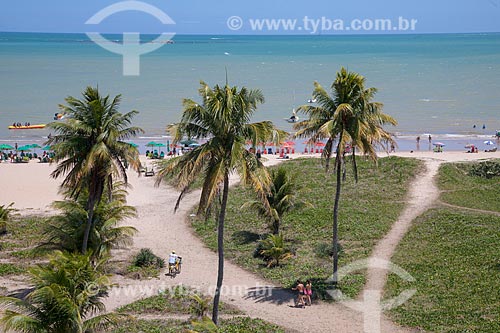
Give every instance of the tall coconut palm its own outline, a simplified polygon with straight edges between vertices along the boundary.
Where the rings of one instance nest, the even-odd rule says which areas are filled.
[[[397,121],[382,111],[383,104],[371,101],[377,92],[376,88],[365,88],[365,78],[357,73],[348,71],[342,67],[331,86],[331,96],[318,82],[314,84],[313,98],[317,100],[318,106],[301,106],[298,110],[309,116],[308,120],[296,124],[297,136],[302,137],[310,136],[314,139],[319,138],[329,138],[325,151],[324,156],[328,160],[332,154],[334,141],[337,142],[335,150],[336,191],[334,200],[332,237],[333,249],[333,282],[337,283],[338,257],[338,214],[340,199],[342,179],[342,172],[344,165],[347,146],[351,145],[353,173],[356,181],[358,180],[358,174],[356,162],[356,150],[358,149],[360,153],[369,156],[375,163],[377,158],[376,151],[377,146],[387,147],[388,144],[394,143],[392,135],[384,129],[383,125],[396,125]]]
[[[103,195],[105,188],[111,189],[114,177],[119,177],[127,184],[126,164],[138,171],[140,166],[138,150],[122,140],[138,135],[136,134],[143,131],[137,127],[130,127],[133,116],[139,112],[133,111],[123,114],[118,111],[121,98],[120,94],[112,99],[108,96],[101,96],[97,88],[87,87],[83,94],[83,99],[79,100],[71,96],[66,98],[67,105],[59,105],[68,118],[62,122],[54,122],[48,125],[57,133],[51,136],[47,142],[54,149],[57,166],[51,175],[55,178],[65,176],[61,186],[62,189],[71,189],[70,196],[77,199],[83,189],[87,189],[88,197],[86,208],[88,215],[82,245],[82,252],[85,253],[87,249],[89,236],[91,232],[94,210]],[[113,191],[106,192],[111,195]]]
[[[270,187],[270,192],[266,195],[264,204],[261,200],[247,201],[242,207],[243,209],[250,208],[269,221],[269,229],[273,235],[279,235],[283,217],[283,216],[294,209],[296,209],[309,204],[304,201],[297,198],[297,184],[293,176],[283,167],[279,167],[276,169],[269,170],[271,182]]]
[[[177,158],[167,161],[158,174],[157,185],[166,177],[175,177],[175,182],[181,193],[177,202],[176,209],[183,196],[197,178],[201,176],[203,180],[203,184],[198,213],[204,213],[222,188],[221,204],[218,215],[218,269],[217,286],[214,298],[212,319],[214,323],[218,323],[218,309],[224,270],[224,249],[223,242],[226,208],[229,190],[229,176],[234,172],[239,174],[243,183],[251,186],[263,200],[268,191],[269,183],[269,177],[266,170],[258,159],[245,148],[245,140],[251,140],[264,141],[271,137],[274,127],[272,123],[268,121],[253,123],[248,123],[256,110],[257,105],[264,102],[264,98],[260,90],[249,90],[244,87],[240,89],[228,85],[211,87],[202,81],[199,91],[201,103],[186,98],[183,102],[184,109],[181,122],[171,127],[174,132],[176,142],[180,141],[185,136],[191,138],[208,138],[207,142]]]
[[[57,251],[51,257],[48,265],[38,266],[29,270],[34,289],[27,296],[25,300],[12,297],[0,297],[0,309],[4,311],[3,316],[0,320],[0,326],[9,332],[38,333],[83,333],[116,325],[123,316],[114,314],[96,315],[105,308],[101,300],[106,294],[111,283],[109,278],[101,273],[99,265],[95,266],[90,264],[90,257],[86,255],[64,253]]]

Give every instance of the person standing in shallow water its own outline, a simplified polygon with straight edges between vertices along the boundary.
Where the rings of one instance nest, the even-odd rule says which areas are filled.
[[[430,144],[432,142],[432,138],[430,134],[429,133],[428,140]]]

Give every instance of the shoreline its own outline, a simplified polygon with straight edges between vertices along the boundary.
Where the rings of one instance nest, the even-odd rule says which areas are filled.
[[[49,176],[55,166],[48,163],[38,163],[38,161],[32,160],[28,163],[16,163],[4,162],[0,163],[0,183],[6,185],[4,190],[0,192],[0,205],[8,204],[14,202],[14,208],[18,209],[23,215],[46,214],[53,211],[50,205],[54,201],[63,199],[58,192],[58,188],[62,179],[54,179]],[[436,153],[432,151],[398,151],[394,153],[382,152],[378,154],[379,158],[393,156],[422,159],[426,160],[430,159],[446,162],[462,162],[492,159],[500,159],[500,151],[487,153],[483,151],[476,153],[469,153],[458,151],[445,151],[441,153]],[[133,185],[145,179],[151,179],[151,177],[138,176],[134,172],[130,172],[129,176],[132,187],[129,192],[140,196],[147,200],[148,193],[136,193]],[[267,154],[262,156],[267,159],[266,165],[273,165],[282,161],[287,161],[287,159],[280,159],[278,155],[271,155]],[[319,158],[321,154],[305,154],[298,152],[289,155],[290,159],[305,158]],[[141,155],[141,160],[147,168],[151,168],[156,160],[148,159],[143,155]]]
[[[432,142],[428,143],[428,134],[420,134],[421,141],[418,146],[416,142],[416,138],[419,134],[413,135],[404,134],[395,137],[396,143],[396,151],[399,152],[422,151],[420,152],[431,151],[434,147],[434,143],[440,142],[445,144],[444,151],[465,152],[469,149],[464,146],[472,144],[482,151],[488,150],[495,147],[500,147],[500,137],[495,136],[495,134],[473,134],[469,135],[449,134],[439,135],[441,134],[431,134],[432,138]],[[152,140],[166,145],[172,142],[172,137],[165,135],[158,136],[150,135],[144,135],[129,141],[138,144],[139,153],[144,156],[146,151],[151,149],[145,145]],[[40,146],[45,146],[46,137],[35,137],[31,138],[22,138],[18,139],[6,138],[0,138],[0,144],[8,144],[13,146],[17,143],[20,146],[36,143]],[[300,138],[290,140],[296,143],[294,149],[296,153],[303,153],[307,146],[304,142],[308,139]],[[33,151],[41,155],[43,152],[40,148]],[[277,147],[271,146],[266,146],[266,148],[271,148],[274,152]],[[486,145],[484,141],[491,141],[493,145]],[[378,149],[379,153],[384,153],[383,149]],[[159,150],[166,151],[165,147]],[[9,153],[9,149],[3,151]],[[199,141],[203,143],[204,139]],[[257,149],[262,148],[258,146]]]

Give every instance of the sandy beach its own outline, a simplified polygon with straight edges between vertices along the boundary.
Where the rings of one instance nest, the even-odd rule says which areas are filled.
[[[216,280],[217,270],[217,255],[203,245],[192,232],[189,223],[191,210],[199,198],[199,190],[188,194],[182,202],[178,212],[173,214],[173,205],[179,193],[174,189],[163,185],[158,188],[154,186],[154,177],[144,177],[130,172],[129,179],[131,187],[129,191],[128,204],[137,207],[139,217],[124,222],[139,229],[131,249],[114,251],[115,256],[124,257],[144,247],[150,248],[157,254],[164,257],[174,248],[183,258],[183,272],[175,280],[163,274],[157,279],[143,281],[129,280],[119,276],[114,277],[114,281],[122,288],[114,290],[106,301],[107,310],[111,310],[140,298],[157,293],[160,289],[179,284],[195,287],[207,293],[211,293]],[[297,316],[298,310],[292,307],[294,294],[271,285],[260,278],[228,262],[225,269],[224,284],[228,292],[224,292],[222,300],[235,305],[252,317],[257,317],[281,325],[290,330],[308,330],[312,332],[358,332],[363,330],[363,322],[361,314],[339,304],[332,305],[320,303],[304,310]],[[0,194],[0,205],[15,202],[14,206],[21,215],[54,213],[50,207],[52,201],[60,199],[58,188],[61,179],[55,180],[49,176],[55,165],[43,164],[33,161],[27,164],[0,163],[0,181],[3,185]],[[449,152],[437,153],[425,151],[418,152],[397,152],[389,155],[422,159],[426,162],[427,169],[416,180],[408,199],[410,209],[421,212],[429,207],[429,202],[421,193],[439,194],[432,180],[440,163],[500,158],[500,152],[489,153],[481,152],[472,154],[463,152]],[[406,231],[414,216],[403,213],[396,224],[400,224],[399,229],[393,231],[384,239],[376,250],[382,256],[391,256],[391,250]],[[407,332],[388,320],[382,319],[382,332]],[[378,285],[383,285],[385,276],[375,273],[370,276],[369,282]],[[268,160],[266,164],[271,165],[286,161],[271,155],[264,155]],[[305,157],[318,157],[319,155],[292,154],[291,159]],[[314,314],[315,320],[311,321],[302,319],[304,313]],[[272,290],[272,296],[260,292],[264,290]],[[382,158],[390,154],[382,153]],[[233,177],[231,181],[236,182],[237,178]],[[263,289],[266,285],[270,289]]]

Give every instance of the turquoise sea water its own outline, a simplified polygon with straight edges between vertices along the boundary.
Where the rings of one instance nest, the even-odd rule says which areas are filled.
[[[93,43],[83,34],[0,33],[0,141],[41,141],[48,134],[46,130],[10,131],[6,127],[14,122],[48,123],[58,110],[57,106],[68,95],[78,96],[87,85],[98,85],[102,92],[123,95],[122,112],[134,109],[141,111],[135,123],[146,131],[145,138],[164,136],[166,124],[178,121],[182,110],[182,97],[196,98],[200,79],[212,85],[225,83],[225,68],[227,68],[230,84],[262,89],[267,102],[259,108],[255,120],[270,119],[284,129],[290,130],[291,126],[282,119],[290,116],[291,109],[305,103],[310,97],[314,80],[329,87],[341,65],[367,76],[367,85],[379,88],[377,100],[385,104],[384,110],[400,122],[394,130],[403,139],[413,140],[417,134],[432,133],[434,138],[467,140],[471,138],[479,140],[492,135],[500,126],[500,34],[401,35],[373,36],[176,36],[173,44],[168,44],[156,51],[141,57],[141,75],[136,77],[123,77],[121,56],[108,52]],[[118,40],[122,36],[106,36],[111,40]]]

